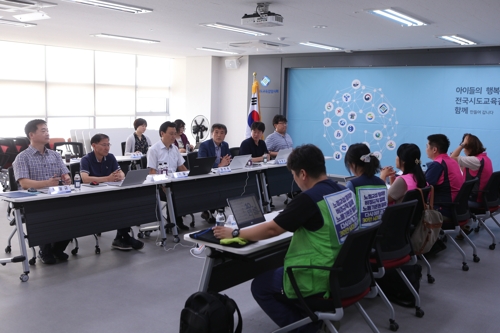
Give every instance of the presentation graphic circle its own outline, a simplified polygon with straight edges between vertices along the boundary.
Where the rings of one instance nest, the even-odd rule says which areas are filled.
[[[351,82],[347,82],[347,88],[341,89],[334,89],[335,93],[332,99],[325,101],[325,110],[332,113],[323,112],[324,117],[323,126],[324,132],[323,136],[331,148],[330,154],[324,153],[333,157],[334,161],[342,161],[349,146],[355,143],[365,143],[374,155],[381,159],[385,151],[394,151],[397,146],[397,117],[396,108],[384,93],[382,87],[375,87],[364,84],[358,79],[354,78]]]

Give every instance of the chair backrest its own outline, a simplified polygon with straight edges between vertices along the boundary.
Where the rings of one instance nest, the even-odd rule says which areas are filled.
[[[54,145],[56,143],[61,142],[65,142],[65,139],[63,138],[50,138],[49,141],[48,145],[49,145],[48,149],[55,150]]]
[[[234,147],[229,149],[230,151],[231,156],[234,157],[239,155],[239,152],[240,148],[238,147]]]
[[[484,189],[483,196],[483,200],[485,201],[488,208],[495,207],[500,205],[500,171],[495,171],[497,172],[493,172]]]
[[[18,153],[19,153],[28,148],[30,144],[30,140],[26,137],[17,137],[13,140],[15,140],[15,145]]]
[[[122,157],[123,156],[125,156],[125,152],[126,142],[121,142]]]
[[[60,147],[64,147],[63,156],[66,152],[71,154],[72,156],[73,157],[80,158],[84,156],[83,143],[77,142],[55,142],[53,145],[53,150],[57,150]]]
[[[389,260],[403,258],[403,257],[412,253],[410,238],[409,232],[413,217],[418,201],[417,200],[413,200],[403,203],[395,204],[387,207],[382,217],[382,221],[377,234],[376,243],[376,249],[379,255],[382,260]]]
[[[18,189],[18,185],[14,175],[13,167],[12,166],[8,168],[8,172],[9,182],[10,191],[17,191]]]
[[[190,169],[191,169],[191,165],[192,165],[194,160],[197,159],[198,153],[196,152],[191,152],[187,154],[187,168]]]
[[[368,288],[371,284],[373,279],[371,267],[369,261],[371,250],[374,245],[375,237],[379,228],[380,223],[366,228],[356,230],[349,233],[333,265],[334,269],[330,277],[330,286],[332,294],[339,287],[339,294],[342,299],[352,297],[359,294]],[[338,278],[337,283],[335,280],[335,274]]]
[[[476,183],[479,181],[478,178],[474,178],[463,183],[454,201],[453,205],[452,214],[452,218],[456,223],[470,219],[470,212],[468,202],[469,198]]]
[[[13,138],[0,138],[0,154],[7,156],[7,160],[3,163],[3,167],[6,168],[10,167],[15,159],[18,153],[17,149],[15,145],[15,139]]]
[[[412,225],[415,226],[421,221],[424,210],[424,203],[422,200],[422,196],[419,190],[414,189],[416,190],[407,191],[404,197],[402,202],[408,202],[413,200],[417,200],[417,204],[415,210],[414,217],[413,215]],[[421,189],[426,204],[428,201],[429,194],[431,190],[431,186],[427,186],[427,187]]]
[[[142,157],[141,155],[140,165],[141,169],[143,169],[147,168],[147,155],[143,155]]]

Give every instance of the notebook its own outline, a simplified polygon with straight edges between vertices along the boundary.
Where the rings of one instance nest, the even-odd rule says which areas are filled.
[[[233,157],[229,166],[232,169],[230,170],[235,170],[244,168],[249,160],[251,159],[251,154],[247,154],[249,155],[241,155]]]
[[[190,169],[189,176],[192,176],[208,174],[211,170],[216,158],[216,156],[212,156],[214,157],[197,158],[191,159],[189,161],[189,165]]]
[[[142,184],[146,179],[148,174],[149,174],[149,170],[150,169],[146,168],[145,169],[133,170],[128,171],[123,181],[113,182],[106,182],[104,183],[113,186],[118,186],[122,187],[127,186]]]

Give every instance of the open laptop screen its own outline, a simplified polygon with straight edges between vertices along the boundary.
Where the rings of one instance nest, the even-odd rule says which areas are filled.
[[[262,212],[255,195],[251,194],[233,198],[228,198],[227,201],[230,207],[234,217],[239,229],[246,227],[266,221]]]

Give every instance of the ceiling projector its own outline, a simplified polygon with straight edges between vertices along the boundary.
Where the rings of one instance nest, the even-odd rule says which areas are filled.
[[[269,11],[269,3],[257,3],[256,13],[252,14],[246,14],[242,17],[241,22],[242,26],[243,25],[258,27],[268,27],[283,26],[283,17],[280,15]]]

